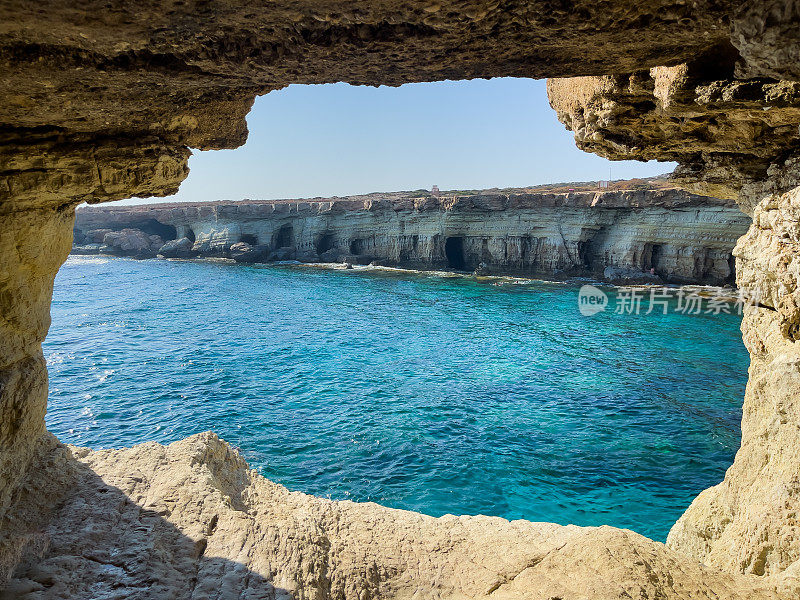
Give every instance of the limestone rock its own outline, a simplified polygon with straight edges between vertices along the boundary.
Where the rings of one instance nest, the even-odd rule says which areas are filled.
[[[247,135],[245,116],[255,96],[295,82],[399,85],[406,82],[498,76],[543,77],[625,72],[682,61],[730,38],[726,24],[738,3],[731,0],[690,3],[656,0],[648,4],[627,0],[601,5],[584,0],[567,6],[556,0],[539,0],[527,4],[508,6],[485,0],[467,3],[454,0],[401,3],[392,0],[355,7],[339,0],[322,4],[305,0],[289,5],[201,8],[175,3],[165,7],[122,3],[110,12],[102,1],[89,0],[76,7],[50,3],[42,12],[19,0],[12,0],[5,8],[1,54],[6,64],[0,92],[7,100],[0,108],[0,122],[22,128],[51,127],[48,133],[126,132],[201,149],[239,146]]]
[[[187,162],[191,152],[184,146],[169,146],[162,140],[149,136],[131,138],[123,134],[111,140],[107,138],[90,142],[84,136],[69,140],[64,132],[52,132],[17,131],[12,125],[0,139],[0,212],[48,208],[58,211],[81,203],[124,199],[132,196],[145,197],[175,193],[179,185],[188,174]]]
[[[794,148],[800,124],[800,83],[759,79],[741,81],[721,78],[734,67],[730,59],[713,54],[676,67],[660,67],[627,75],[548,80],[548,97],[559,118],[574,134],[578,148],[615,160],[672,160],[681,163],[674,176],[700,193],[723,198],[736,198],[743,186],[765,179],[776,157]],[[709,63],[720,63],[720,68],[713,68]],[[724,67],[726,59],[730,66],[728,72]]]
[[[148,235],[149,243],[149,250],[154,253],[158,251],[164,244],[163,238],[159,235]]]
[[[75,447],[71,465],[61,465],[28,482],[33,490],[50,492],[36,496],[39,504],[50,495],[59,498],[53,516],[38,520],[47,543],[27,548],[5,594],[19,600],[75,598],[303,598],[355,600],[366,598],[591,598],[595,600],[624,598],[780,600],[787,589],[782,579],[727,574],[686,560],[683,556],[632,532],[608,527],[583,528],[479,516],[435,518],[367,503],[336,502],[289,491],[252,472],[238,454],[212,434],[200,434],[168,446],[149,443],[130,449],[95,452]],[[42,506],[35,506],[30,515],[42,514]]]
[[[761,1],[742,3],[734,15],[731,24],[731,39],[743,59],[738,66],[739,75],[746,77],[766,77],[778,79],[800,80],[800,69],[797,64],[800,57],[800,36],[796,27],[798,18],[797,7],[782,0],[759,0]]]
[[[138,229],[125,228],[120,231],[113,231],[105,234],[103,240],[104,248],[100,250],[105,253],[123,256],[145,257],[150,256],[155,256],[155,252],[152,249],[154,242],[160,247],[159,240],[151,240],[149,235]]]
[[[109,228],[101,228],[99,229],[93,229],[83,232],[84,242],[87,243],[93,243],[100,244],[104,243],[104,239],[106,234],[111,233],[113,230]]]
[[[319,261],[327,263],[332,263],[341,262],[343,257],[343,253],[337,249],[330,249],[319,254]]]
[[[294,259],[296,256],[296,249],[289,247],[281,247],[272,252],[269,256],[269,260],[276,261],[285,261]]]
[[[158,250],[158,254],[166,258],[189,258],[194,256],[193,249],[193,243],[187,236],[176,240],[171,240],[167,242]]]
[[[196,253],[214,257],[225,257],[229,256],[229,252],[232,245],[240,241],[241,237],[241,226],[237,223],[219,224],[215,218],[214,223],[204,231],[196,232],[196,239],[193,246],[193,251]]]
[[[662,280],[653,273],[630,268],[611,266],[604,268],[603,274],[603,278],[611,283],[620,284],[658,283]]]
[[[491,270],[488,264],[482,261],[475,269],[472,273],[476,276],[486,276],[491,275]]]
[[[262,261],[267,248],[274,247],[269,260],[300,260],[368,264],[376,259],[411,268],[446,268],[459,257],[447,257],[448,238],[461,239],[459,251],[464,269],[473,270],[483,262],[488,270],[500,273],[558,276],[566,274],[593,274],[600,277],[608,265],[641,273],[652,268],[667,281],[716,284],[731,283],[733,274],[731,251],[737,238],[746,232],[750,220],[730,202],[699,196],[661,184],[658,188],[599,191],[585,188],[574,192],[499,190],[459,194],[439,199],[422,198],[406,193],[375,194],[337,199],[279,202],[250,200],[226,203],[185,203],[179,206],[89,207],[77,210],[76,232],[90,232],[104,226],[122,228],[145,223],[196,235],[194,251],[205,256],[228,256],[245,262]],[[243,239],[264,240],[267,244],[248,245]]]
[[[735,251],[739,286],[748,293],[753,305],[746,308],[742,329],[745,344],[751,356],[750,376],[745,396],[742,423],[742,444],[722,483],[700,494],[670,532],[667,545],[708,563],[730,570],[762,575],[800,568],[800,442],[800,363],[797,346],[800,335],[800,300],[798,263],[800,187],[786,193],[768,195],[755,208],[753,224],[747,235],[741,238]]]
[[[269,254],[269,250],[268,246],[262,245],[256,245],[254,246],[244,242],[239,242],[234,244],[230,248],[230,255],[236,262],[245,263],[249,263],[264,262],[267,258]]]
[[[44,425],[48,388],[46,364],[40,347],[50,323],[49,307],[56,271],[68,255],[74,219],[74,210],[66,208],[60,211],[42,210],[3,214],[0,220],[0,287],[0,358],[0,586],[6,572],[15,564],[22,544],[30,533],[23,522],[18,507],[25,505],[26,494],[21,484],[29,470],[37,471],[43,455],[42,449],[48,436]]]

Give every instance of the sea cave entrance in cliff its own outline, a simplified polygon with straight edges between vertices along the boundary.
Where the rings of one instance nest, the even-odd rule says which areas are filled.
[[[365,240],[359,238],[355,238],[350,241],[349,248],[350,254],[357,256],[363,254],[365,249]]]
[[[317,254],[321,255],[333,249],[336,245],[336,240],[335,236],[331,233],[324,233],[317,240],[315,245]]]
[[[727,259],[728,266],[729,270],[729,274],[725,281],[729,285],[736,285],[736,261],[734,255],[730,254]]]
[[[280,227],[276,233],[273,245],[275,249],[290,247],[294,246],[294,232],[292,224],[285,224]]]
[[[659,274],[659,270],[663,249],[662,244],[645,244],[643,259],[643,270],[648,271],[653,269],[656,274]]]
[[[458,270],[466,270],[466,263],[464,253],[464,238],[459,236],[457,237],[447,237],[445,243],[445,256],[447,260],[447,267]]]
[[[138,229],[149,235],[159,235],[163,240],[167,241],[176,239],[177,235],[177,230],[175,226],[162,223],[155,219],[148,219],[148,220],[135,224]]]

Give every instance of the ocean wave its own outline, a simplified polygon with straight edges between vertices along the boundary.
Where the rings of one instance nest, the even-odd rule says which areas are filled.
[[[94,255],[69,255],[64,264],[68,266],[71,265],[98,265],[107,264],[111,259],[107,257],[102,257]]]

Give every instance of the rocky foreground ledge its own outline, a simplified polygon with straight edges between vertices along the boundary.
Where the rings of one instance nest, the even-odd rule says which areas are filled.
[[[735,278],[732,251],[738,238],[746,232],[751,220],[732,201],[718,200],[662,185],[654,188],[602,190],[575,183],[572,190],[527,189],[432,193],[420,191],[308,200],[214,202],[115,207],[84,207],[77,209],[73,253],[175,258],[222,257],[246,263],[289,260],[378,264],[415,268],[446,268],[483,273],[553,276],[589,275],[610,280],[662,280],[681,283],[732,284]]]
[[[330,501],[287,490],[250,470],[240,455],[212,433],[202,433],[167,446],[149,442],[126,450],[93,451],[61,445],[52,438],[42,447],[43,468],[29,474],[15,522],[4,526],[38,527],[18,552],[22,557],[0,599],[125,598],[181,599],[228,598],[267,599],[291,598],[363,600],[385,598],[643,599],[702,598],[750,600],[799,598],[800,586],[790,571],[771,577],[723,573],[630,531],[605,526],[587,528],[478,516],[447,516],[436,518],[368,503]]]

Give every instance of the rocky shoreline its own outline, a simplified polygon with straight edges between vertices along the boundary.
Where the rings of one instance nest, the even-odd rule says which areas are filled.
[[[733,246],[751,222],[733,203],[668,187],[664,189],[554,192],[494,190],[434,196],[423,191],[308,200],[215,202],[119,207],[79,207],[74,230],[73,254],[102,254],[140,258],[228,258],[244,264],[289,260],[467,271],[481,275],[498,274],[552,277],[590,276],[609,281],[666,282],[722,285],[734,282]]]

